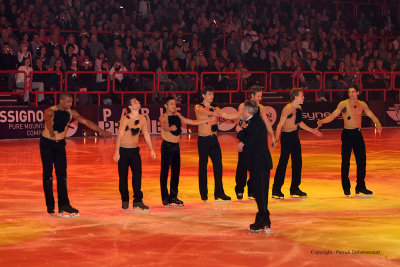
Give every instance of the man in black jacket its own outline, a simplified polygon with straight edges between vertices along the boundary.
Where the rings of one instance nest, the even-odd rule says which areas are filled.
[[[271,223],[270,221],[268,207],[268,196],[270,171],[272,167],[272,160],[268,146],[267,128],[264,122],[257,113],[258,109],[257,102],[250,100],[245,102],[243,111],[243,115],[248,125],[244,130],[239,125],[236,130],[240,130],[238,136],[240,142],[237,146],[237,150],[241,152],[245,146],[248,152],[250,174],[253,179],[253,188],[258,208],[258,213],[256,214],[255,223],[250,225],[250,231],[262,231],[270,228]]]

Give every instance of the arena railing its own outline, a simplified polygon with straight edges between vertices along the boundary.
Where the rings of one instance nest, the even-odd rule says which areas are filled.
[[[392,89],[396,91],[398,91],[398,96],[400,102],[400,71],[397,71],[392,73]],[[398,81],[396,84],[396,76],[398,76]]]
[[[240,91],[245,93],[245,98],[246,100],[248,96],[249,88],[253,85],[257,85],[263,88],[263,92],[266,92],[268,89],[268,73],[264,71],[241,71],[240,74]],[[260,79],[254,78],[253,74],[258,75],[258,74],[266,76],[265,77],[265,79]],[[245,89],[244,87],[244,81],[250,83],[250,87],[248,84]],[[251,83],[255,82],[254,83],[254,84]]]
[[[269,85],[268,87],[271,92],[286,92],[290,91],[293,87],[296,87],[296,75],[294,71],[271,71],[269,74]],[[286,86],[282,90],[282,82],[285,80],[281,80],[286,78],[281,75],[286,75],[286,76],[290,75],[292,82],[285,85],[289,85],[288,87]],[[275,85],[277,85],[277,88],[275,88]],[[277,77],[277,76],[282,76],[281,77]]]
[[[190,94],[193,94],[198,92],[199,81],[199,77],[197,72],[185,71],[187,72],[181,71],[183,72],[175,72],[169,71],[171,72],[158,72],[157,75],[157,92],[159,93],[168,95],[169,94],[187,94],[187,112],[186,117],[189,117],[190,109]],[[164,81],[160,81],[160,76],[162,75],[187,75],[194,76],[194,82],[192,78],[190,82],[193,87],[191,87],[195,90],[173,90],[169,91],[165,90],[165,85],[163,90],[160,89],[160,85],[165,82]]]
[[[229,104],[233,103],[232,102],[232,93],[239,92],[240,88],[240,73],[238,72],[203,72],[201,73],[200,84],[200,88],[202,88],[206,85],[210,85],[214,87],[214,92],[217,93],[229,93]],[[215,85],[211,84],[204,80],[204,75],[214,75],[212,76],[218,75],[217,80],[218,83],[220,78],[221,78],[221,82],[223,78],[226,78],[228,82],[228,75],[235,75],[237,80],[237,86],[235,90],[223,89],[219,89],[215,88]],[[229,84],[226,85],[229,86]]]
[[[68,92],[74,96],[74,106],[76,106],[76,95],[85,94],[89,95],[93,94],[97,94],[98,96],[98,104],[100,107],[101,99],[101,95],[109,94],[110,90],[110,75],[108,71],[66,71],[65,76],[65,91]],[[68,75],[72,75],[73,74],[87,74],[85,75],[91,74],[95,74],[93,75],[100,74],[106,74],[107,76],[107,89],[106,91],[94,90],[80,91],[76,91],[68,90]]]
[[[352,83],[356,84],[360,89],[360,73],[358,72],[337,71],[325,71],[323,74],[323,90],[329,92],[330,94],[330,101],[332,101],[333,92],[347,92],[348,90],[348,85],[349,87],[348,81],[344,81],[343,86],[343,88],[327,88],[326,84],[328,80],[329,81],[337,81],[335,80],[329,79],[329,75],[340,75],[340,74],[344,75],[348,75],[349,79],[351,78],[352,79]],[[339,81],[340,79],[336,80]]]
[[[155,76],[156,78],[155,72],[151,71],[117,71],[113,73],[112,78],[112,92],[116,94],[120,94],[121,96],[121,105],[125,104],[124,103],[124,98],[126,94],[144,94],[144,105],[147,105],[147,94],[152,93],[154,93],[156,89],[156,85]],[[149,90],[128,90],[124,91],[116,90],[115,81],[115,75],[117,74],[121,74],[125,75],[132,74],[136,76],[143,75],[152,75],[152,83],[153,87],[151,91]]]
[[[368,102],[369,96],[369,91],[383,91],[384,97],[384,101],[386,101],[386,92],[392,89],[393,87],[393,76],[391,72],[385,71],[375,72],[377,71],[370,72],[366,71],[362,71],[361,73],[360,71],[360,90],[362,91],[366,91],[366,99]],[[375,87],[371,88],[364,83],[363,80],[363,75],[365,78],[365,75],[374,75],[370,82],[374,82],[373,86]],[[382,75],[383,77],[381,78],[376,78],[376,75]],[[382,88],[382,81],[384,86]],[[385,78],[386,75],[387,78]]]
[[[27,80],[27,74],[25,71],[13,70],[0,70],[0,74],[9,74],[6,76],[0,75],[6,79],[7,89],[7,91],[0,91],[0,95],[23,95],[25,94],[28,89],[29,91]],[[9,77],[9,75],[15,74],[14,75],[18,74],[19,73],[23,73],[24,75],[24,88],[18,88],[15,86],[12,87],[16,89],[12,91],[8,91],[8,79],[11,79],[11,83],[12,82],[14,86],[16,82],[16,77],[14,76]],[[23,90],[21,93],[20,89],[24,89]]]
[[[56,105],[57,101],[57,95],[61,93],[63,88],[63,73],[60,71],[40,71],[34,70],[32,73],[32,75],[37,74],[57,74],[59,77],[59,86],[60,84],[59,90],[51,91],[45,91],[45,90],[42,92],[32,90],[32,82],[35,82],[32,77],[31,77],[29,85],[29,90],[30,88],[31,93],[35,95],[35,106],[38,107],[38,95],[41,94],[45,94],[43,95],[49,94],[53,94],[54,96],[54,102]]]
[[[299,87],[305,88],[304,91],[307,92],[315,92],[315,102],[317,102],[318,97],[318,93],[323,87],[323,76],[321,71],[297,71],[299,72],[295,72],[296,82],[296,86]],[[309,85],[313,85],[311,86],[315,85],[310,83],[313,82],[306,79],[308,78],[305,78],[310,76],[308,75],[312,75],[319,76],[319,80],[316,76],[316,81],[318,81],[319,85],[319,86],[315,88],[311,87],[310,89]],[[306,84],[300,84],[300,75],[303,75]]]

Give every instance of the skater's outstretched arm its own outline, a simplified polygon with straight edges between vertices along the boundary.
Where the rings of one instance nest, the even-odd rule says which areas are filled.
[[[151,151],[151,156],[153,160],[156,159],[156,155],[154,150],[152,144],[151,140],[150,135],[147,128],[147,123],[148,122],[144,123],[141,130],[145,139],[145,140]]]
[[[333,111],[331,115],[323,119],[317,121],[318,127],[318,128],[322,126],[324,124],[328,123],[332,121],[338,116],[340,115],[342,111],[345,107],[346,103],[347,100],[343,100],[345,101],[341,101],[338,105],[337,108]]]
[[[364,113],[374,122],[375,126],[377,129],[378,133],[380,133],[382,132],[382,128],[381,124],[378,119],[369,108],[367,104],[365,102],[361,101],[360,102],[360,103],[363,108]]]
[[[176,115],[180,118],[182,123],[184,124],[193,125],[197,125],[204,124],[208,122],[213,122],[214,120],[214,118],[212,117],[207,118],[209,119],[197,120],[192,120],[182,116],[180,113],[176,113]]]
[[[318,128],[311,128],[304,123],[305,122],[300,122],[299,125],[301,129],[302,127],[302,129],[312,133],[313,134],[319,137],[323,136],[322,135],[322,134],[319,130],[318,132]]]
[[[80,115],[77,111],[73,110],[71,110],[72,117],[80,123],[84,124],[85,125],[89,128],[97,132],[102,136],[103,136],[107,137],[113,135],[109,132],[106,132],[93,122]]]

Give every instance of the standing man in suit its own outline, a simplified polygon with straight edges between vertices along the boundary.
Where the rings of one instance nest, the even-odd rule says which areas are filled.
[[[269,229],[271,224],[269,216],[268,203],[269,178],[272,165],[272,158],[268,147],[267,128],[264,122],[258,114],[258,107],[257,102],[250,100],[245,102],[243,110],[243,115],[248,127],[244,129],[239,126],[236,128],[239,130],[238,137],[240,142],[237,146],[237,150],[241,153],[245,147],[248,152],[250,175],[253,179],[253,187],[258,210],[254,223],[250,225],[250,231],[262,231],[266,229]]]

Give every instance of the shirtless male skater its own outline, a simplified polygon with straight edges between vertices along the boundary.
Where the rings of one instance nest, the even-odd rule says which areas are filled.
[[[208,200],[207,175],[207,171],[208,157],[210,157],[213,165],[215,185],[214,194],[215,200],[222,199],[220,200],[228,201],[232,199],[224,193],[222,179],[222,158],[221,149],[217,138],[218,124],[219,117],[227,119],[237,119],[241,115],[238,113],[226,113],[219,109],[216,105],[212,104],[214,97],[214,89],[210,86],[205,86],[202,90],[203,103],[195,105],[195,112],[197,120],[203,120],[213,116],[215,116],[215,121],[198,125],[198,142],[199,164],[199,186],[201,198],[204,202]]]
[[[47,211],[50,215],[54,215],[55,211],[55,203],[53,193],[53,178],[52,174],[54,165],[57,181],[58,203],[59,212],[61,216],[75,216],[79,215],[79,211],[71,206],[69,201],[67,187],[67,163],[65,145],[66,147],[65,137],[68,126],[72,118],[93,130],[98,132],[102,136],[111,136],[111,134],[99,128],[96,124],[80,115],[77,111],[71,109],[72,103],[72,95],[68,93],[64,92],[60,94],[59,104],[46,109],[44,113],[44,122],[45,120],[44,130],[40,139],[40,150],[43,169],[43,185],[46,201]]]
[[[355,189],[356,194],[362,194],[370,196],[374,193],[367,189],[365,184],[366,168],[366,152],[364,140],[361,131],[362,117],[363,113],[369,117],[374,123],[378,133],[382,133],[382,126],[377,118],[368,107],[366,103],[358,99],[359,93],[359,88],[355,85],[350,87],[348,91],[349,99],[340,102],[331,115],[317,122],[320,128],[323,124],[329,123],[339,115],[342,114],[344,124],[344,128],[341,135],[342,145],[342,150],[341,155],[342,159],[341,168],[341,176],[343,191],[346,196],[350,195],[351,184],[348,176],[349,172],[351,152],[354,151],[357,167],[357,183]]]
[[[281,191],[284,181],[289,156],[291,156],[292,166],[292,180],[290,188],[290,195],[296,197],[307,197],[306,193],[300,190],[299,186],[301,183],[302,157],[300,140],[298,134],[298,127],[310,132],[319,137],[323,136],[322,135],[317,128],[313,129],[307,126],[302,120],[302,114],[301,105],[304,101],[304,96],[303,89],[299,88],[293,88],[290,92],[290,98],[291,102],[286,105],[282,111],[280,119],[276,129],[276,140],[281,140],[281,153],[274,179],[274,183],[272,189],[272,198],[284,199],[284,195]]]
[[[247,149],[248,148],[244,147],[242,152],[238,152],[238,160],[235,179],[236,183],[235,189],[236,195],[239,200],[243,199],[244,188],[246,185],[247,176],[247,172],[249,169],[248,154]],[[258,107],[257,114],[261,117],[265,124],[269,134],[270,134],[273,146],[276,144],[275,140],[275,136],[270,122],[264,111],[265,107],[260,103],[262,99],[262,88],[258,86],[253,86],[249,89],[250,93],[250,100],[255,101]],[[246,121],[242,119],[244,117],[243,110],[245,102],[239,105],[238,110],[242,116],[238,127],[245,128],[247,125]],[[252,178],[251,175],[247,182],[248,190],[248,198],[254,197],[254,191],[252,187]]]
[[[129,209],[128,173],[129,167],[132,172],[133,202],[133,209],[139,208],[138,209],[146,210],[150,208],[143,203],[143,194],[141,190],[142,172],[142,167],[141,158],[139,152],[140,150],[138,146],[139,134],[142,132],[146,142],[151,151],[151,156],[153,160],[156,158],[147,126],[147,121],[145,116],[139,114],[141,107],[140,103],[135,96],[127,101],[126,107],[128,114],[121,119],[117,138],[115,151],[113,159],[118,164],[119,182],[119,189],[122,201],[122,209]]]
[[[177,112],[176,101],[174,97],[167,97],[164,105],[166,112],[159,117],[161,128],[161,136],[163,140],[161,147],[161,160],[160,183],[162,201],[163,205],[175,205],[182,206],[184,205],[183,201],[177,198],[178,193],[178,189],[180,169],[180,150],[179,143],[181,132],[181,128],[182,124],[197,125],[206,123],[213,120],[213,117],[204,119],[199,121],[194,121],[184,117],[179,113]],[[170,192],[168,193],[167,183],[168,179],[168,174],[171,166]]]

